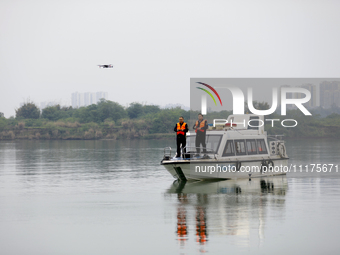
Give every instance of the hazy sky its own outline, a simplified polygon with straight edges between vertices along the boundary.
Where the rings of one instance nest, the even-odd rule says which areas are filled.
[[[135,101],[164,105],[170,103],[178,103],[190,106],[190,77],[340,77],[340,14],[340,1],[311,1],[277,1],[273,0],[263,1],[182,1],[118,1],[110,0],[96,1],[0,0],[0,112],[4,112],[6,117],[14,115],[19,103],[29,98],[40,105],[42,101],[70,101],[71,92],[85,92],[108,91],[109,99],[124,105]],[[99,69],[96,64],[114,64],[114,69]]]

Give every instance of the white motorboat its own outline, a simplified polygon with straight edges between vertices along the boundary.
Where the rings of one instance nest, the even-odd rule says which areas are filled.
[[[214,120],[214,127],[209,127],[206,133],[206,150],[203,154],[202,149],[198,152],[197,148],[190,145],[195,144],[196,133],[187,132],[187,146],[182,148],[180,157],[173,156],[171,147],[164,148],[164,156],[161,163],[174,178],[181,180],[231,179],[244,178],[261,177],[285,174],[288,170],[288,157],[282,136],[267,136],[267,132],[264,129],[264,117],[251,114],[246,114],[242,115],[230,115],[227,120]]]

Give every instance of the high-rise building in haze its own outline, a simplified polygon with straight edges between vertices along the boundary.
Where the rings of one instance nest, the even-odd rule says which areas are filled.
[[[90,93],[90,102],[97,103],[96,97],[96,93],[95,92],[91,92],[93,93]]]
[[[73,93],[71,95],[71,104],[73,108],[77,108],[79,104],[79,93],[77,92]]]
[[[323,81],[320,85],[320,106],[324,108],[330,108],[334,105],[340,107],[340,81]]]
[[[90,93],[84,93],[84,106],[86,106],[92,104],[92,101],[90,99]]]
[[[281,85],[279,90],[278,101],[278,106],[281,106],[281,88],[289,88],[292,86],[288,85]],[[289,93],[286,93],[286,97],[287,99],[291,99],[295,97],[293,97],[294,95],[295,94],[291,92],[287,92]],[[289,104],[286,107],[286,109],[293,109],[293,105]]]
[[[108,97],[108,92],[96,92],[96,99],[98,103],[100,99],[107,99]]]
[[[311,94],[311,98],[308,102],[303,104],[305,107],[309,108],[316,107],[317,105],[317,99],[316,86],[312,84],[304,84],[300,86],[299,87],[307,89]],[[300,93],[294,93],[294,98],[304,98],[305,96],[304,94]]]
[[[71,94],[71,103],[73,108],[77,108],[90,105],[92,104],[96,104],[102,98],[106,100],[108,99],[108,92],[97,92],[93,93],[90,92],[82,93],[75,92]]]
[[[316,86],[312,84],[304,84],[297,87],[303,88],[309,90],[311,94],[311,98],[308,102],[303,104],[305,107],[310,108],[317,106],[317,99]],[[289,92],[287,93],[286,94],[286,98],[289,99],[293,99],[304,98],[305,96],[303,93]],[[296,109],[296,106],[291,104],[287,104],[287,109]],[[287,88],[292,86],[287,85],[284,85],[280,86],[280,91],[282,87],[286,87]],[[281,95],[279,95],[279,105],[281,105]]]

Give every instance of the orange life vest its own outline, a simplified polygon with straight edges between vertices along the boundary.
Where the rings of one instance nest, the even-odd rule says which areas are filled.
[[[199,128],[204,128],[205,126],[206,120],[202,120],[199,126],[198,123],[198,119],[195,124],[196,127],[195,132],[197,133],[198,128],[201,127]],[[203,132],[206,130],[199,129],[199,131]]]
[[[185,132],[181,130],[181,126],[180,123],[177,123],[177,135],[182,134],[180,135],[185,135]],[[182,124],[182,128],[183,126],[185,130],[185,126],[186,124],[184,121]]]

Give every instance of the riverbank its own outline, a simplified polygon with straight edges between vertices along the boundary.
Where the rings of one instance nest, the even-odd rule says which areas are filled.
[[[166,139],[175,137],[173,130],[174,126],[178,121],[178,116],[183,116],[190,129],[197,119],[198,112],[185,111],[179,108],[163,109],[153,106],[135,104],[125,109],[113,102],[107,101],[103,101],[95,105],[75,109],[56,106],[45,108],[39,118],[33,119],[20,117],[15,117],[8,118],[0,117],[0,140],[14,140],[18,139],[25,140],[90,140],[109,139],[113,140],[150,139]],[[312,116],[306,116],[297,110],[289,110],[284,123],[280,114],[274,113],[266,117],[265,128],[269,135],[283,135],[287,138],[299,139],[302,138],[329,138],[340,139],[340,114],[333,113],[324,117],[314,112]],[[213,119],[225,119],[232,113],[227,111],[211,112],[206,116],[208,123],[213,123]],[[114,115],[119,109],[126,113],[119,116]],[[140,114],[135,114],[135,108],[139,109]],[[95,116],[103,116],[99,119]]]
[[[96,129],[92,128],[86,129],[80,124],[75,127],[43,128],[35,127],[10,129],[0,132],[0,141],[3,140],[126,140],[141,139],[146,140],[153,139],[157,140],[164,139],[170,139],[175,137],[175,132],[167,133],[154,133],[150,134],[147,130],[143,130],[127,129],[123,127],[101,128]],[[283,135],[287,139],[316,139],[327,138],[340,139],[340,128],[332,126],[324,127],[312,127],[283,129],[279,128],[265,127],[269,135]]]
[[[174,133],[161,133],[149,134],[142,131],[129,130],[125,130],[119,127],[108,129],[91,129],[84,131],[80,128],[68,128],[56,129],[52,130],[44,128],[27,128],[7,130],[0,132],[0,140],[105,140],[103,139],[112,140],[121,140],[142,139],[146,140],[153,139],[168,139],[176,137]]]

